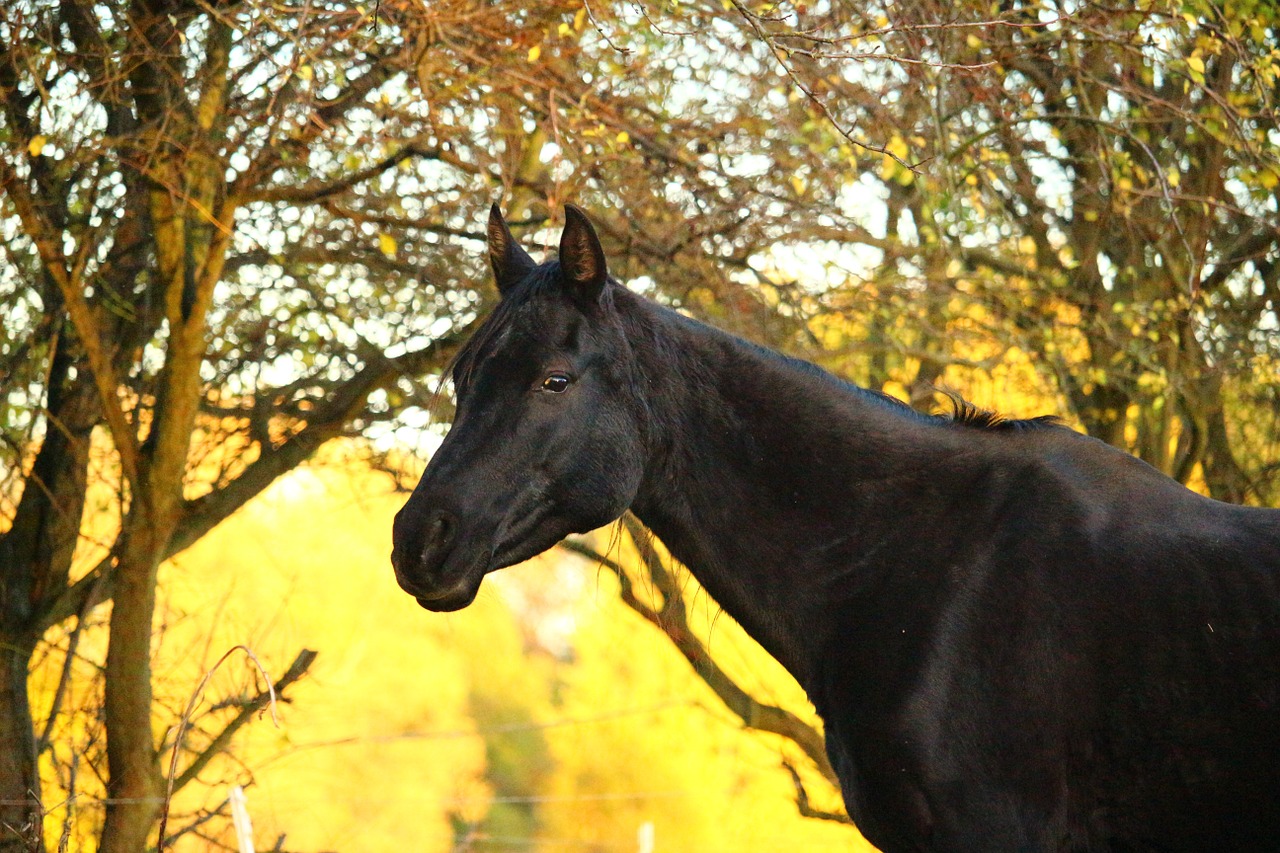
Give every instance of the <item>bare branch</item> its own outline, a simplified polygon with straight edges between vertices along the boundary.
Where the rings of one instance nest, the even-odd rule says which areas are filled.
[[[44,268],[61,293],[68,315],[84,348],[101,402],[104,416],[110,428],[126,479],[136,487],[139,473],[139,451],[136,433],[124,414],[119,395],[120,386],[112,362],[103,347],[104,336],[84,295],[82,282],[73,278],[67,268],[51,227],[39,210],[26,185],[6,158],[0,156],[0,183],[14,205],[25,230],[39,252]]]
[[[299,186],[268,188],[248,193],[246,199],[256,201],[304,203],[316,202],[341,193],[380,174],[412,157],[428,159],[441,159],[445,152],[437,148],[411,143],[403,146],[394,153],[365,168],[338,179]]]
[[[302,649],[280,679],[252,699],[242,705],[239,711],[208,744],[200,753],[172,783],[172,791],[177,792],[194,780],[213,758],[228,748],[233,737],[252,717],[284,694],[289,687],[304,676],[318,655],[317,651]]]
[[[786,709],[759,702],[744,689],[716,663],[705,646],[689,627],[678,585],[654,552],[649,548],[643,557],[655,584],[664,593],[664,604],[656,611],[636,596],[627,570],[615,560],[577,539],[570,539],[559,544],[562,549],[578,554],[612,571],[622,585],[621,599],[634,611],[663,631],[700,677],[748,728],[779,735],[795,743],[813,763],[823,776],[834,784],[839,783],[827,757],[823,735]],[[647,550],[637,541],[643,553]]]
[[[803,82],[795,71],[780,55],[787,51],[775,44],[773,36],[761,24],[759,16],[746,9],[740,0],[730,0],[730,2],[748,24],[757,37],[768,47],[779,65],[797,88],[801,90],[826,119],[844,138],[857,147],[889,157],[905,168],[914,172],[921,163],[911,164],[883,146],[877,146],[853,136],[852,132],[836,119],[822,98],[809,86]]]
[[[796,804],[798,812],[805,817],[852,825],[853,822],[848,815],[842,812],[834,812],[816,809],[811,805],[807,790],[797,770],[790,762],[784,761],[782,765],[791,777],[796,794]]]

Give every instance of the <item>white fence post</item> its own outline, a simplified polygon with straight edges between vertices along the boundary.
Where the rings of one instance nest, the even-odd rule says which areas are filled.
[[[639,828],[637,833],[638,853],[654,853],[655,847],[655,824],[651,821],[645,821]]]
[[[255,853],[251,820],[247,807],[247,800],[243,787],[236,785],[231,788],[228,799],[231,809],[239,853]]]

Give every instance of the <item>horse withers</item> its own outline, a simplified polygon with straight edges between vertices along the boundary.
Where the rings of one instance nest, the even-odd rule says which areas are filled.
[[[734,618],[799,680],[825,722],[828,750],[851,816],[868,839],[885,851],[1280,851],[1280,511],[1228,505],[1199,496],[1131,456],[1046,420],[1006,420],[964,407],[952,418],[924,416],[889,398],[716,330],[633,294],[609,278],[602,246],[584,214],[568,206],[558,259],[538,265],[519,247],[495,206],[490,217],[487,246],[502,300],[451,365],[458,406],[453,426],[394,524],[393,562],[398,583],[429,611],[455,610],[472,602],[485,574],[528,559],[573,533],[587,532],[632,510]]]

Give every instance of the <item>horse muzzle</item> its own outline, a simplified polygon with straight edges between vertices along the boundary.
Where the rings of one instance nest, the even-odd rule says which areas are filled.
[[[402,589],[414,597],[423,608],[434,611],[450,611],[460,609],[473,601],[481,584],[489,558],[489,553],[466,554],[461,542],[459,517],[448,511],[436,508],[422,516],[406,515],[403,510],[397,517],[393,533],[393,548],[391,559],[397,582]]]

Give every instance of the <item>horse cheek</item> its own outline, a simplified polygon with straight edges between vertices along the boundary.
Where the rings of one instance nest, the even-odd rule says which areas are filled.
[[[563,504],[569,508],[575,529],[584,532],[612,523],[628,509],[636,496],[643,473],[638,450],[628,446],[628,437],[609,430],[581,454],[572,476],[566,484],[566,494],[562,497]]]

